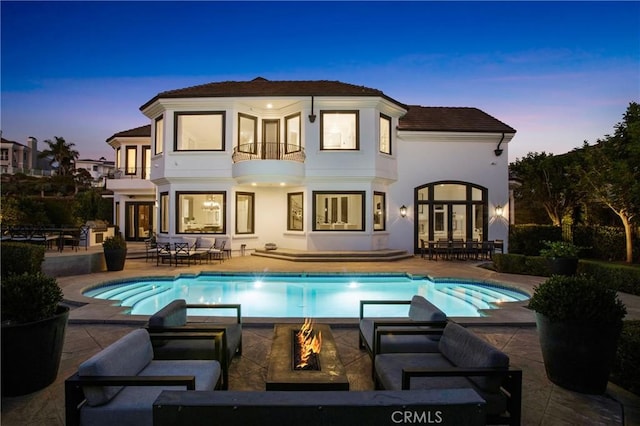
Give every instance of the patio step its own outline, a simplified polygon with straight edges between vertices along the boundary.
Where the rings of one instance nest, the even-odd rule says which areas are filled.
[[[366,262],[395,261],[403,259],[412,258],[413,255],[404,250],[383,250],[361,251],[308,251],[289,249],[279,249],[273,250],[257,249],[251,254],[255,256],[300,262]]]

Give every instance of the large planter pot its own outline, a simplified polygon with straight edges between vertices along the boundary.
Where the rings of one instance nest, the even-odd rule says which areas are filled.
[[[65,332],[69,314],[69,307],[59,306],[56,315],[50,318],[29,323],[11,324],[2,324],[1,334],[2,374],[1,372],[2,396],[19,396],[37,391],[53,383],[57,377],[64,341]]]
[[[540,313],[536,313],[536,321],[543,358],[547,377],[554,383],[566,389],[588,394],[603,394],[606,389],[612,364],[616,353],[618,340],[622,329],[622,322],[611,325],[585,325],[578,322],[553,322]]]
[[[578,258],[567,258],[560,257],[556,258],[549,258],[547,261],[549,269],[552,275],[564,275],[568,276],[575,275],[577,270],[578,262]]]
[[[119,249],[107,249],[103,249],[104,253],[106,266],[108,271],[119,271],[124,269],[127,252],[127,248]]]

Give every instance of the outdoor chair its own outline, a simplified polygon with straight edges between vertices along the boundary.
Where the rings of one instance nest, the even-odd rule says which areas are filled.
[[[384,353],[379,345],[374,356],[374,377],[376,389],[393,390],[437,390],[469,388],[475,390],[486,402],[487,424],[501,424],[520,425],[521,413],[522,379],[522,370],[509,367],[509,357],[486,341],[465,328],[450,321],[442,330],[394,330],[393,333],[410,335],[418,333],[425,334],[440,335],[437,352],[427,353]],[[385,330],[377,330],[378,339],[391,331]]]
[[[186,341],[174,340],[166,342],[159,342],[154,345],[155,356],[161,359],[168,357],[172,359],[218,359],[222,365],[223,385],[224,390],[228,388],[228,368],[234,356],[242,354],[242,329],[241,304],[187,304],[184,299],[178,299],[171,302],[150,317],[147,327],[150,333],[179,333],[218,332],[223,331],[222,342],[223,349],[221,358],[215,358],[218,354],[207,341]],[[204,309],[225,310],[235,310],[235,316],[230,319],[226,317],[216,317],[215,322],[204,322],[188,321],[187,309]]]
[[[216,238],[208,238],[202,237],[198,239],[197,247],[196,245],[195,251],[201,256],[205,256],[208,262],[210,262],[212,258],[213,253],[217,250],[215,246],[216,242]]]
[[[150,239],[145,239],[144,244],[145,242],[145,262],[147,262],[150,258],[151,260],[155,259],[158,253],[158,247],[157,242],[152,238],[148,238]]]
[[[360,300],[359,345],[360,349],[366,349],[373,362],[376,351],[383,350],[388,353],[401,352],[430,352],[437,351],[439,337],[431,335],[395,335],[392,330],[410,328],[421,330],[442,329],[447,323],[447,317],[445,313],[420,295],[414,295],[411,300]],[[365,308],[376,305],[409,305],[408,315],[404,317],[365,317]],[[391,331],[380,339],[375,338],[378,330],[386,330]]]
[[[160,336],[148,333],[145,329],[137,329],[123,337],[84,362],[78,367],[78,371],[65,381],[65,416],[67,425],[88,425],[93,426],[110,425],[132,425],[151,426],[153,422],[153,403],[163,390],[212,391],[219,387],[221,374],[221,364],[214,360],[159,360],[155,357],[152,342],[160,338],[164,341],[170,341],[175,338],[183,340],[214,342],[211,346],[221,349],[221,332],[208,334],[196,333],[179,335],[164,333]]]
[[[181,260],[182,263],[187,262],[188,267],[193,259],[195,264],[195,260],[200,258],[200,255],[193,250],[188,242],[183,242],[179,243],[175,243],[174,248],[175,246],[174,257],[176,267]]]
[[[174,253],[171,249],[170,243],[157,243],[156,262],[157,267],[161,261],[163,265],[168,258],[169,264],[171,267],[173,261]]]

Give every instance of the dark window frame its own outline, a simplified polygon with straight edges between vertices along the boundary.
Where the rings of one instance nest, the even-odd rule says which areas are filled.
[[[235,233],[240,235],[255,234],[255,193],[251,192],[239,192],[241,191],[235,193]],[[238,228],[238,206],[239,196],[250,196],[251,200],[250,207],[250,231],[240,232]]]
[[[164,115],[161,115],[155,119],[154,126],[154,145],[155,155],[161,155],[164,151]],[[158,142],[158,123],[162,120],[162,140]]]
[[[320,151],[330,151],[334,152],[339,151],[360,151],[360,141],[359,110],[320,110]],[[340,148],[324,148],[324,125],[325,115],[330,115],[332,114],[353,114],[355,117],[355,148],[342,149]]]
[[[166,196],[168,202],[167,203],[167,210],[170,209],[170,205],[169,192],[161,192],[159,195],[159,233],[169,233],[169,220],[167,220],[167,229],[163,228],[165,215],[170,218],[169,211],[167,211],[163,208],[164,204],[163,200]]]
[[[287,193],[287,231],[304,231],[304,192],[295,192],[291,193]],[[301,210],[300,214],[301,218],[300,220],[301,224],[299,229],[292,227],[292,223],[291,216],[293,208],[292,205],[292,197],[298,196],[302,197],[300,209]]]
[[[374,191],[373,196],[373,207],[374,211],[373,228],[374,232],[382,231],[386,231],[386,221],[387,217],[386,212],[386,193],[378,191]],[[382,199],[381,206],[379,210],[381,211],[381,222],[382,228],[375,228],[376,223],[375,216],[378,209],[376,205],[376,197],[381,195]]]
[[[180,217],[181,199],[181,195],[222,195],[223,200],[221,208],[222,222],[222,226],[220,232],[203,232],[199,234],[214,235],[226,234],[227,222],[226,205],[227,207],[227,191],[175,191],[175,198],[176,202],[174,207],[175,217],[175,233],[181,235],[190,235],[195,233],[183,232],[179,232],[181,216]]]
[[[366,230],[366,191],[323,191],[312,191],[312,209],[314,217],[313,224],[313,231],[324,232],[362,232]],[[317,207],[317,195],[333,195],[337,197],[348,195],[361,195],[361,227],[358,229],[318,229],[318,222],[316,217]],[[339,214],[341,217],[344,213],[344,207],[343,206]],[[330,208],[330,205],[325,207]]]
[[[285,129],[284,128],[285,136],[285,154],[296,152],[300,152],[302,149],[302,128],[301,130],[302,124],[302,116],[300,112],[299,112],[284,117],[284,121]],[[299,140],[298,142],[297,149],[290,149],[288,148],[296,145],[290,144],[289,140],[289,120],[298,117],[298,136]]]
[[[137,145],[128,145],[126,146],[125,147],[125,175],[136,175],[137,173],[138,164],[137,159],[137,149]],[[130,152],[134,152],[134,162],[133,171],[130,171],[129,166],[129,160]]]
[[[176,111],[174,114],[174,152],[220,152],[226,150],[226,111]],[[178,125],[180,116],[197,116],[199,115],[209,115],[213,116],[218,115],[222,117],[221,126],[221,149],[178,149],[178,140],[179,130]]]
[[[379,144],[378,142],[379,148],[378,146],[379,152],[380,152],[387,155],[392,155],[393,151],[392,146],[392,118],[382,113],[380,113],[379,120],[379,124],[383,119],[388,121],[389,123],[388,140],[388,152],[386,152],[382,150],[380,145],[380,141],[382,134],[382,126],[379,126]]]
[[[258,117],[243,113],[238,112],[238,125],[237,142],[237,146],[238,152],[241,152],[255,154],[257,153],[258,137]],[[251,150],[245,150],[241,148],[240,140],[241,128],[241,119],[248,119],[253,121],[253,146]]]

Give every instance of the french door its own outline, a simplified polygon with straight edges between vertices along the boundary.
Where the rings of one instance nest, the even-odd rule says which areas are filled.
[[[153,216],[154,202],[127,202],[125,206],[125,239],[129,241],[142,241],[150,237],[153,230]]]

